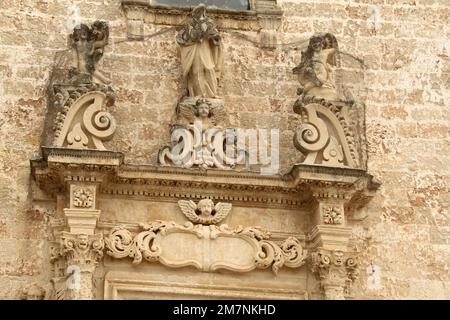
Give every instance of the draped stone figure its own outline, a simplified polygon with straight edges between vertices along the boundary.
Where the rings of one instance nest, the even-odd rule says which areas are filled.
[[[194,8],[187,22],[179,32],[176,38],[177,43],[181,46],[181,62],[184,82],[185,82],[188,96],[193,97],[200,96],[206,98],[217,98],[218,79],[219,79],[223,62],[223,47],[219,33],[213,21],[206,16],[206,8],[203,3]]]

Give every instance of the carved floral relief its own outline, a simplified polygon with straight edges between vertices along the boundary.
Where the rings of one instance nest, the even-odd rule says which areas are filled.
[[[73,191],[73,206],[77,208],[89,208],[93,207],[94,196],[94,192],[90,188],[76,187],[75,187]]]

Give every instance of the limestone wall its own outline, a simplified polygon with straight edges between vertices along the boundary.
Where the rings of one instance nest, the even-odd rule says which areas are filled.
[[[403,0],[343,1],[284,0],[279,2],[284,12],[279,38],[282,43],[306,41],[314,33],[333,32],[338,39],[341,50],[364,60],[365,70],[350,56],[343,57],[343,68],[339,74],[348,91],[367,106],[366,117],[369,148],[368,171],[383,184],[367,209],[368,219],[354,223],[354,237],[362,255],[361,275],[356,287],[356,297],[369,299],[450,298],[450,215],[449,209],[450,161],[448,99],[449,95],[450,53],[450,6],[447,0]],[[38,201],[33,206],[29,159],[38,158],[47,105],[46,92],[56,52],[67,47],[69,6],[76,3],[84,23],[99,19],[109,21],[111,38],[103,60],[102,70],[111,77],[118,99],[111,112],[118,121],[118,129],[108,148],[125,153],[127,162],[138,164],[155,164],[159,146],[168,141],[170,121],[180,94],[180,69],[178,48],[174,40],[175,31],[144,41],[126,41],[126,20],[120,8],[120,1],[71,1],[55,0],[31,1],[3,0],[0,6],[0,202],[0,299],[20,298],[22,285],[30,282],[48,279],[48,220],[57,211],[52,201]],[[280,128],[282,173],[303,157],[292,145],[293,132],[299,121],[291,109],[296,97],[297,81],[291,70],[300,60],[300,45],[281,46],[274,50],[262,50],[252,43],[224,32],[225,52],[226,56],[220,91],[224,98],[232,126],[247,128]],[[382,280],[380,290],[369,290],[366,285],[366,268],[372,263],[380,267]],[[144,33],[149,34],[163,27],[147,24]]]

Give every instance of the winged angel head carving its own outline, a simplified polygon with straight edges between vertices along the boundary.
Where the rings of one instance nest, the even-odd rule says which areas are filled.
[[[212,224],[216,224],[223,220],[227,216],[230,211],[232,207],[232,203],[224,203],[220,202],[215,205],[212,200],[208,199],[202,199],[197,204],[191,200],[179,200],[178,203],[180,208],[183,213],[190,221],[194,223],[208,225]]]
[[[180,119],[188,124],[193,124],[196,120],[200,120],[204,129],[207,129],[213,127],[217,127],[219,123],[225,123],[227,119],[227,115],[223,106],[221,103],[217,104],[217,99],[215,104],[211,100],[200,98],[199,99],[193,98],[187,98],[180,102],[177,108],[177,114]]]

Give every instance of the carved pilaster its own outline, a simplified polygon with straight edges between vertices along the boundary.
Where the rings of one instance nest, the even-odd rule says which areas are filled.
[[[349,249],[350,243],[351,228],[346,226],[345,207],[352,195],[344,190],[339,190],[329,187],[313,192],[315,201],[312,220],[314,224],[309,235],[312,249],[311,260],[311,265],[312,271],[319,281],[320,287],[323,292],[325,299],[334,300],[341,300],[350,294],[351,286],[357,276],[357,272],[356,253],[351,253]]]
[[[64,211],[68,227],[71,233],[76,234],[84,234],[93,235],[96,227],[96,224],[101,211],[96,209],[96,192],[97,186],[94,184],[88,184],[70,183],[69,189],[70,195],[70,208],[65,208]]]
[[[350,294],[351,286],[358,276],[357,271],[357,262],[355,254],[338,250],[331,250],[320,248],[311,254],[312,271],[320,282],[320,285],[323,290],[325,298],[328,300],[344,300],[346,295]]]
[[[58,237],[58,245],[53,249],[52,258],[54,265],[61,265],[61,261],[65,261],[66,269],[66,276],[54,277],[54,282],[57,299],[88,300],[94,298],[93,293],[92,275],[98,262],[103,256],[104,242],[102,234],[94,234],[90,235],[84,234],[74,234],[63,231]]]
[[[346,222],[345,209],[347,204],[351,198],[354,191],[350,189],[342,187],[327,185],[326,184],[311,188],[313,198],[312,207],[312,212],[313,216],[311,221],[313,225],[324,225],[345,226]]]

